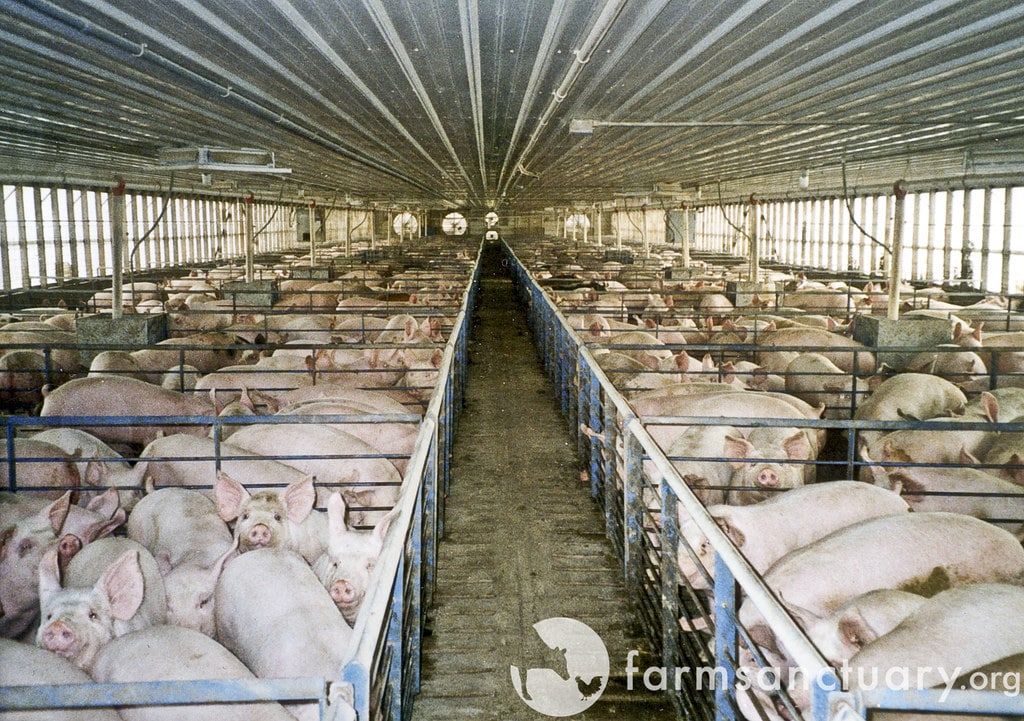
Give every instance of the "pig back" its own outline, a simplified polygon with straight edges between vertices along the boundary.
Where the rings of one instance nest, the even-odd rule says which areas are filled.
[[[307,563],[294,551],[268,548],[255,550],[238,556],[227,563],[218,582],[215,596],[216,638],[259,677],[313,676],[338,681],[352,632],[328,593]]]
[[[198,631],[177,626],[159,625],[117,637],[100,651],[92,670],[92,678],[99,683],[117,683],[206,679],[250,679],[255,678],[247,667],[222,645]],[[203,705],[197,704],[167,706],[139,706],[120,709],[121,717],[127,721],[174,721],[186,717],[191,721],[293,721],[293,717],[281,705],[274,703],[219,703]]]
[[[0,639],[0,686],[37,685],[56,685],[89,683],[93,680],[83,671],[69,661],[42,648],[6,639]],[[18,712],[0,712],[0,721],[118,721],[122,717],[112,709],[52,709]]]

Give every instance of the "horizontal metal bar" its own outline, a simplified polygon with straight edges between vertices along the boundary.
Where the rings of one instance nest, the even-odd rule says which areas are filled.
[[[5,686],[0,697],[0,710],[4,711],[142,705],[183,705],[188,704],[269,701],[291,702],[306,701],[324,701],[327,697],[327,680],[315,677],[272,679],[217,679],[116,683],[89,683],[81,684]]]

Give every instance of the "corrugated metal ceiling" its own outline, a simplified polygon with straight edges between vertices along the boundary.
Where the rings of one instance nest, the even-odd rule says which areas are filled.
[[[278,165],[293,168],[283,192],[316,197],[475,207],[509,203],[521,208],[586,203],[662,189],[681,189],[839,165],[927,157],[958,167],[967,153],[1024,149],[1024,5],[1017,0],[888,0],[683,2],[664,0],[63,0],[6,0],[0,7],[0,157],[3,178],[78,178],[106,182],[116,174],[133,183],[167,186],[168,171],[154,169],[160,148],[199,145],[273,149]],[[280,176],[245,176],[236,188],[278,192]],[[569,134],[572,118],[597,121],[592,134]],[[177,186],[200,183],[198,173],[177,172]]]

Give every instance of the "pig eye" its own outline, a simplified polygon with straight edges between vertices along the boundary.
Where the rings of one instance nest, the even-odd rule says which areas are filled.
[[[244,513],[241,518],[244,522],[245,521],[249,519],[249,513]]]
[[[366,562],[366,569],[371,572],[375,569],[376,561],[372,559]]]
[[[205,597],[199,601],[198,607],[201,609],[206,607],[209,603],[211,599],[211,597]]]
[[[277,523],[282,521],[282,517],[280,513],[275,513],[274,515],[274,519]]]
[[[94,611],[90,611],[89,616],[89,620],[92,621],[97,621],[99,617],[97,613]]]
[[[19,557],[24,557],[34,548],[34,543],[29,539],[23,539],[18,546],[18,551]]]

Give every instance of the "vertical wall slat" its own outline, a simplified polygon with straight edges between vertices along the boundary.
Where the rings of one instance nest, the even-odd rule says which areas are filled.
[[[20,258],[21,277],[22,281],[21,288],[27,288],[31,286],[31,282],[29,268],[29,255],[24,194],[24,189],[19,187],[16,192],[16,226],[18,230],[18,243]]]
[[[53,229],[53,239],[55,279],[58,285],[62,285],[65,281],[64,268],[64,241],[62,229],[62,215],[60,207],[58,193],[61,192],[58,188],[52,188],[50,192],[52,225]]]
[[[979,282],[982,289],[987,288],[989,275],[992,213],[993,194],[991,186],[984,189],[981,246],[980,271]]]
[[[49,286],[49,269],[45,227],[45,219],[43,215],[43,207],[42,188],[38,186],[32,188],[36,234],[36,259],[38,263],[38,270],[40,287],[45,288]]]
[[[1011,244],[1013,213],[1013,189],[1008,187],[1004,189],[1004,213],[1003,226],[1002,267],[1000,290],[1001,293],[1005,294],[1010,292],[1010,269],[1012,257],[1011,248]],[[1018,288],[1017,293],[1023,289]]]
[[[2,274],[3,290],[8,291],[12,290],[12,281],[11,262],[8,232],[8,222],[6,206],[7,190],[9,186],[0,185],[0,267],[0,274]],[[12,191],[17,193],[17,188]]]
[[[103,208],[104,204],[103,199],[104,193],[98,191],[93,194],[95,206],[95,223],[96,233],[95,237],[97,245],[96,250],[98,251],[97,270],[97,275],[106,275],[110,274],[110,270],[107,265],[107,249],[110,238],[105,228]]]

